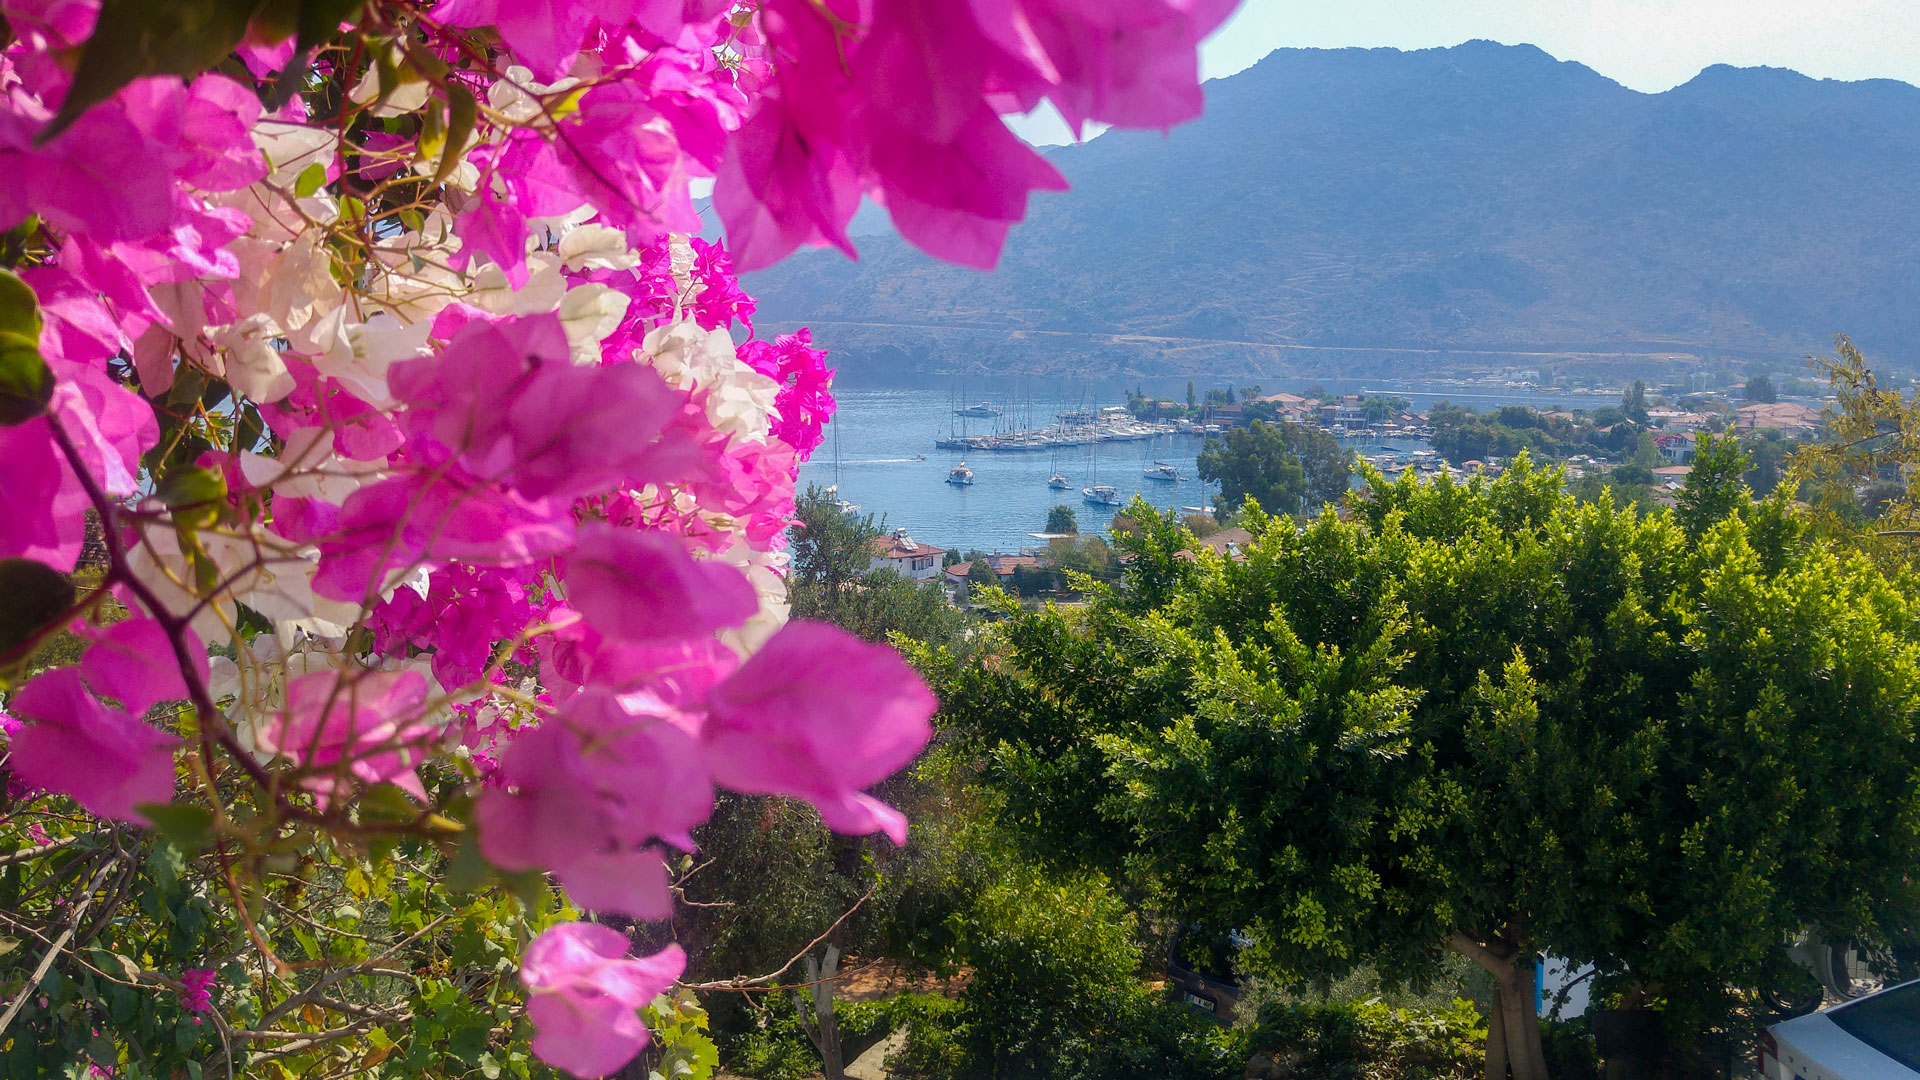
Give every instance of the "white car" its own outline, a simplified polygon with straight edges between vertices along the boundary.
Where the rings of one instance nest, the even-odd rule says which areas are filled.
[[[1762,1035],[1759,1057],[1760,1075],[1770,1080],[1920,1080],[1920,980],[1897,986],[1772,1026]]]

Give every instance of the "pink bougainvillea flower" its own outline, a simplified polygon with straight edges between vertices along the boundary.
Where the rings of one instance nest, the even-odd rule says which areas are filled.
[[[672,908],[669,874],[661,848],[651,846],[635,849],[617,849],[589,852],[556,869],[555,874],[574,904],[583,910],[616,913],[639,919],[660,920],[670,917]]]
[[[188,89],[183,115],[181,145],[191,156],[178,172],[179,178],[205,191],[230,191],[245,187],[268,175],[267,162],[251,138],[251,128],[261,118],[262,106],[254,90],[226,76],[210,74],[196,78]]]
[[[135,715],[143,714],[154,702],[188,698],[188,688],[169,638],[157,620],[135,618],[116,623],[98,636],[81,659],[80,671],[85,683],[98,695],[119,701],[125,710]],[[205,648],[191,630],[183,630],[186,649],[196,668],[202,687],[209,680],[209,664]]]
[[[129,496],[139,491],[139,456],[158,441],[158,425],[151,406],[92,365],[49,358],[48,364],[56,379],[48,417],[38,417],[15,427],[0,427],[0,492],[7,494],[8,510],[0,515],[0,557],[28,557],[67,573],[76,565],[84,535],[84,512],[91,502],[66,457],[55,442],[50,425],[57,422],[96,483],[108,495]]]
[[[494,173],[490,170],[481,176],[478,188],[456,219],[455,228],[463,247],[449,263],[456,269],[466,270],[473,254],[483,255],[504,271],[509,287],[516,290],[524,288],[530,278],[526,258],[528,226],[523,204],[511,198],[497,198],[494,193]]]
[[[134,809],[137,805],[170,801],[175,785],[173,750],[181,740],[147,725],[120,710],[108,707],[86,689],[79,668],[58,668],[34,677],[14,698],[9,707],[25,724],[11,736],[10,768],[26,782],[38,788],[70,796],[83,807],[101,817],[146,824],[147,820]]]
[[[715,782],[742,793],[790,795],[813,803],[831,829],[850,834],[883,831],[898,844],[906,841],[906,820],[899,812],[862,792],[911,762],[931,737],[930,719],[938,702],[916,673],[890,647],[868,643],[827,624],[797,622],[786,625],[710,696],[710,711],[700,735]]]
[[[417,565],[430,569],[454,560],[503,565],[522,564],[564,550],[572,537],[570,506],[543,499],[528,500],[489,484],[462,483],[452,478],[411,473],[393,477],[354,491],[342,504],[334,530],[316,543],[322,557],[312,585],[318,595],[354,603],[393,587],[395,579]]]
[[[306,769],[348,773],[367,783],[389,782],[424,802],[427,796],[413,768],[424,751],[417,744],[435,731],[421,715],[428,693],[427,680],[418,671],[390,672],[318,672],[291,679],[287,689],[287,707],[259,730],[255,740],[261,749],[287,757]],[[324,774],[303,778],[302,785],[320,796],[323,805],[339,792],[341,776]]]
[[[42,562],[67,573],[76,565],[84,539],[85,511],[90,503],[53,440],[46,419],[37,418],[16,427],[0,427],[0,491],[5,491],[9,509],[0,515],[0,558],[20,557]]]
[[[851,257],[856,253],[845,231],[860,203],[864,186],[860,172],[841,144],[804,130],[781,96],[764,97],[752,117],[735,133],[717,176],[712,204],[725,225],[729,251],[741,271],[764,270],[804,244],[831,244]]]
[[[48,364],[56,379],[50,410],[75,446],[89,473],[108,495],[133,495],[140,491],[140,455],[158,442],[158,424],[151,406],[137,394],[113,382],[106,372],[91,365],[48,359]]]
[[[677,944],[645,958],[629,957],[629,939],[610,927],[576,921],[550,927],[528,944],[522,958],[521,977],[529,990],[528,1015],[537,1030],[531,1049],[544,1062],[587,1080],[608,1075],[626,1064],[646,1046],[649,1036],[638,1011],[672,986],[685,970],[687,956]]]
[[[211,990],[218,982],[217,972],[212,969],[184,969],[179,977],[180,989],[180,1004],[189,1012],[206,1012],[212,1009]]]
[[[738,666],[738,656],[715,638],[703,637],[653,642],[632,642],[610,639],[563,607],[548,611],[544,621],[560,626],[553,633],[541,635],[536,642],[544,682],[555,694],[568,695],[578,688],[591,686],[623,694],[642,690],[671,709],[695,708],[715,686]]]
[[[1021,71],[999,66],[1003,78],[1027,91],[1029,108],[1035,95],[1050,97],[1076,132],[1087,118],[1135,128],[1166,128],[1199,115],[1204,102],[1199,83],[1197,45],[1232,13],[1238,0],[967,0],[979,30],[1003,48]]]
[[[0,228],[10,227],[34,212],[63,229],[86,233],[101,241],[138,239],[166,230],[175,210],[173,171],[188,160],[177,144],[184,111],[185,88],[177,78],[137,79],[109,100],[91,109],[46,145],[36,146],[34,140],[51,116],[51,110],[27,105],[23,98],[14,98],[21,111],[0,114],[0,172],[11,179],[0,187]]]
[[[444,0],[433,9],[433,18],[448,25],[468,27],[492,25],[518,58],[541,79],[549,81],[564,73],[573,60],[595,19],[618,26],[630,20],[641,0]]]
[[[664,478],[647,475],[656,467],[664,440],[674,437],[668,426],[686,402],[686,394],[671,389],[652,368],[633,362],[574,366],[565,332],[556,314],[517,318],[472,318],[454,332],[443,354],[397,363],[388,374],[393,395],[409,405],[405,423],[425,443],[458,460],[469,475],[500,482],[531,499],[570,498]],[[464,307],[442,318],[473,313]]]
[[[756,592],[741,571],[724,563],[694,559],[674,537],[656,532],[638,532],[599,523],[580,527],[574,550],[567,556],[563,577],[572,604],[598,632],[623,641],[647,641],[690,637],[743,623],[759,608]]]
[[[711,813],[713,792],[699,748],[687,733],[667,715],[630,711],[618,696],[589,690],[568,701],[554,718],[515,737],[502,756],[494,785],[483,791],[476,810],[482,853],[496,865],[512,870],[552,869],[582,906],[652,919],[665,918],[671,909],[664,866],[652,840],[691,847],[687,833]]]
[[[32,288],[40,305],[44,321],[41,342],[41,354],[71,361],[91,362],[108,359],[131,346],[120,325],[96,293],[65,270],[54,266],[37,266],[16,271],[21,279]]]

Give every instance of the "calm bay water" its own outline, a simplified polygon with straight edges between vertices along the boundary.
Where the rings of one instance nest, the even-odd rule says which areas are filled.
[[[1114,485],[1125,502],[1138,492],[1160,509],[1204,505],[1216,489],[1198,480],[1194,462],[1203,440],[1192,436],[1171,436],[1049,451],[959,453],[937,450],[933,444],[959,428],[950,387],[836,389],[839,408],[823,446],[800,471],[800,487],[834,484],[837,473],[841,497],[886,520],[888,528],[905,527],[915,540],[947,548],[1013,551],[1039,543],[1027,534],[1043,531],[1050,507],[1063,503],[1074,507],[1082,531],[1104,530],[1114,509],[1084,503],[1082,489],[1097,483]],[[1053,424],[1060,411],[1086,407],[1087,397],[1050,399],[1025,392],[998,420],[966,420],[968,433],[987,434],[999,426],[1043,427]],[[1143,470],[1157,460],[1173,464],[1187,481],[1170,482],[1146,479]],[[946,484],[950,469],[964,461],[976,473],[974,486]],[[1050,490],[1046,481],[1056,469],[1072,483],[1068,491]],[[1122,399],[1108,398],[1095,404],[1118,404]]]
[[[1113,485],[1126,503],[1138,492],[1160,509],[1208,505],[1219,488],[1199,481],[1194,460],[1204,441],[1198,436],[1170,436],[1048,451],[958,453],[935,449],[935,442],[954,433],[985,434],[998,429],[1049,427],[1061,413],[1125,403],[1125,390],[1119,382],[1076,384],[1023,379],[836,387],[839,408],[826,441],[800,472],[800,487],[839,484],[841,496],[887,522],[888,528],[905,527],[915,540],[946,548],[1012,552],[1039,544],[1029,535],[1043,530],[1049,509],[1060,503],[1073,507],[1082,531],[1105,530],[1115,509],[1086,503],[1081,489],[1096,484]],[[954,417],[954,406],[990,401],[1005,414],[996,420]],[[1387,390],[1412,398],[1419,410],[1448,395],[1429,387]],[[1186,480],[1173,482],[1145,478],[1144,470],[1156,462],[1171,463]],[[964,461],[976,473],[974,486],[946,484],[949,470]],[[1146,389],[1170,398],[1184,397],[1184,380],[1164,385],[1150,381]],[[1047,478],[1056,471],[1070,479],[1068,491],[1049,489]],[[1424,448],[1419,440],[1390,440],[1400,451]],[[1362,390],[1329,380],[1322,383],[1336,393]],[[1352,444],[1363,454],[1381,449],[1369,442]],[[1522,393],[1501,401],[1528,401]],[[1210,382],[1195,380],[1202,392]]]

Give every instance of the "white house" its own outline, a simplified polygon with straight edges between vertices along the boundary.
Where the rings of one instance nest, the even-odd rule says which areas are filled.
[[[939,579],[945,549],[930,545],[916,543],[907,534],[906,528],[896,528],[890,536],[875,538],[872,542],[870,570],[893,569],[910,580],[925,582]]]

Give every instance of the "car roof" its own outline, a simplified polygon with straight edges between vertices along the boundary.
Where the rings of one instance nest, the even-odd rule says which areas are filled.
[[[1920,980],[1887,989],[1828,1010],[1826,1014],[1831,1022],[1849,1034],[1910,1069],[1920,1074]]]
[[[1812,1066],[1818,1075],[1849,1080],[1920,1080],[1920,1063],[1915,1056],[1920,1050],[1920,980],[1891,988],[1835,1007],[1778,1024],[1769,1029],[1780,1042],[1783,1059],[1802,1058],[1788,1064]]]

